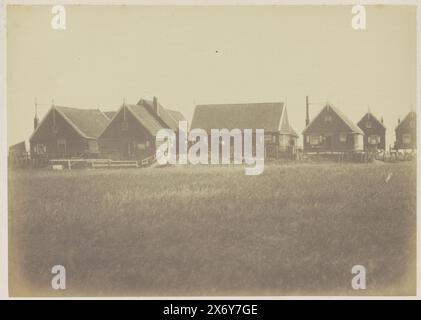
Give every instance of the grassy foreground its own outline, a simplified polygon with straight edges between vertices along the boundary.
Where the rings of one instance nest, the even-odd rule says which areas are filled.
[[[147,169],[48,171],[13,171],[9,173],[9,278],[10,294],[20,296],[55,295],[132,295],[136,296],[175,295],[282,295],[380,294],[409,295],[415,294],[416,205],[416,176],[414,163],[358,164],[267,165],[261,176],[246,176],[242,167],[180,167]],[[354,291],[351,286],[351,267],[358,264],[367,268],[367,290]],[[67,290],[54,292],[50,286],[52,265],[65,265]]]

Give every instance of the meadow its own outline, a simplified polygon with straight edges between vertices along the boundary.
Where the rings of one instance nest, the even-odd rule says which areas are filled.
[[[134,169],[106,169],[61,171],[39,170],[23,170],[9,171],[9,285],[11,296],[60,296],[95,295],[116,296],[269,295],[415,295],[416,217],[416,162],[401,163],[267,165],[260,176],[245,176],[243,167],[213,166],[177,167]],[[51,267],[58,264],[66,267],[66,291],[51,290]],[[353,265],[364,265],[367,270],[367,289],[355,291],[351,286]]]

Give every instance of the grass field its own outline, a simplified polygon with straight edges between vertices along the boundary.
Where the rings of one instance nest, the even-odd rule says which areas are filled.
[[[382,164],[365,164],[266,165],[261,176],[246,176],[242,167],[180,167],[147,169],[48,171],[10,171],[9,178],[9,254],[10,294],[15,295],[128,295],[142,296],[169,295],[281,295],[382,294],[415,295],[416,187],[415,163]],[[67,290],[55,291],[50,288],[51,267],[58,264],[66,266]],[[351,285],[351,267],[358,264],[367,268],[367,290],[353,291]]]

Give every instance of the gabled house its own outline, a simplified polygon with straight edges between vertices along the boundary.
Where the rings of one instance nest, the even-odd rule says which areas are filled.
[[[239,129],[243,131],[245,129],[252,129],[254,133],[256,129],[264,129],[265,133],[265,158],[275,158],[285,153],[291,153],[295,151],[298,135],[289,124],[286,106],[281,102],[275,102],[273,103],[254,103],[199,105],[196,106],[190,128],[192,129],[199,128],[205,130],[210,138],[211,129]]]
[[[398,120],[398,125],[395,129],[396,139],[394,149],[411,149],[413,150],[417,148],[417,143],[416,120],[416,111],[410,111],[406,117],[401,121]]]
[[[385,150],[385,145],[386,147],[385,141],[386,129],[383,123],[383,118],[379,121],[371,112],[367,112],[361,119],[357,124],[360,129],[364,132],[364,150]]]
[[[98,109],[80,109],[53,105],[41,122],[38,125],[38,117],[34,118],[34,131],[30,138],[30,151],[32,159],[41,158],[45,158],[49,159],[56,158],[87,157],[97,157],[99,153],[97,139],[102,131],[109,124],[109,119],[103,112]]]
[[[360,128],[353,123],[337,108],[329,104],[327,104],[312,120],[303,131],[303,146],[305,152],[333,152],[352,151],[363,150],[363,138],[364,134]]]
[[[141,99],[137,104],[123,104],[113,117],[101,134],[99,138],[99,144],[101,152],[101,157],[116,160],[135,160],[140,161],[155,156],[156,150],[156,135],[160,129],[168,128],[174,130],[174,132],[178,132],[178,120],[185,120],[181,113],[168,110],[158,103],[158,99],[154,97],[153,101]],[[178,118],[174,119],[176,113]]]

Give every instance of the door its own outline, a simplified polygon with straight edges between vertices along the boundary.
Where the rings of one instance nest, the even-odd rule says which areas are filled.
[[[59,158],[63,158],[65,157],[67,152],[66,147],[66,140],[64,139],[58,139],[57,142],[57,155]]]
[[[331,149],[332,145],[332,136],[325,136],[325,146],[327,149]]]

